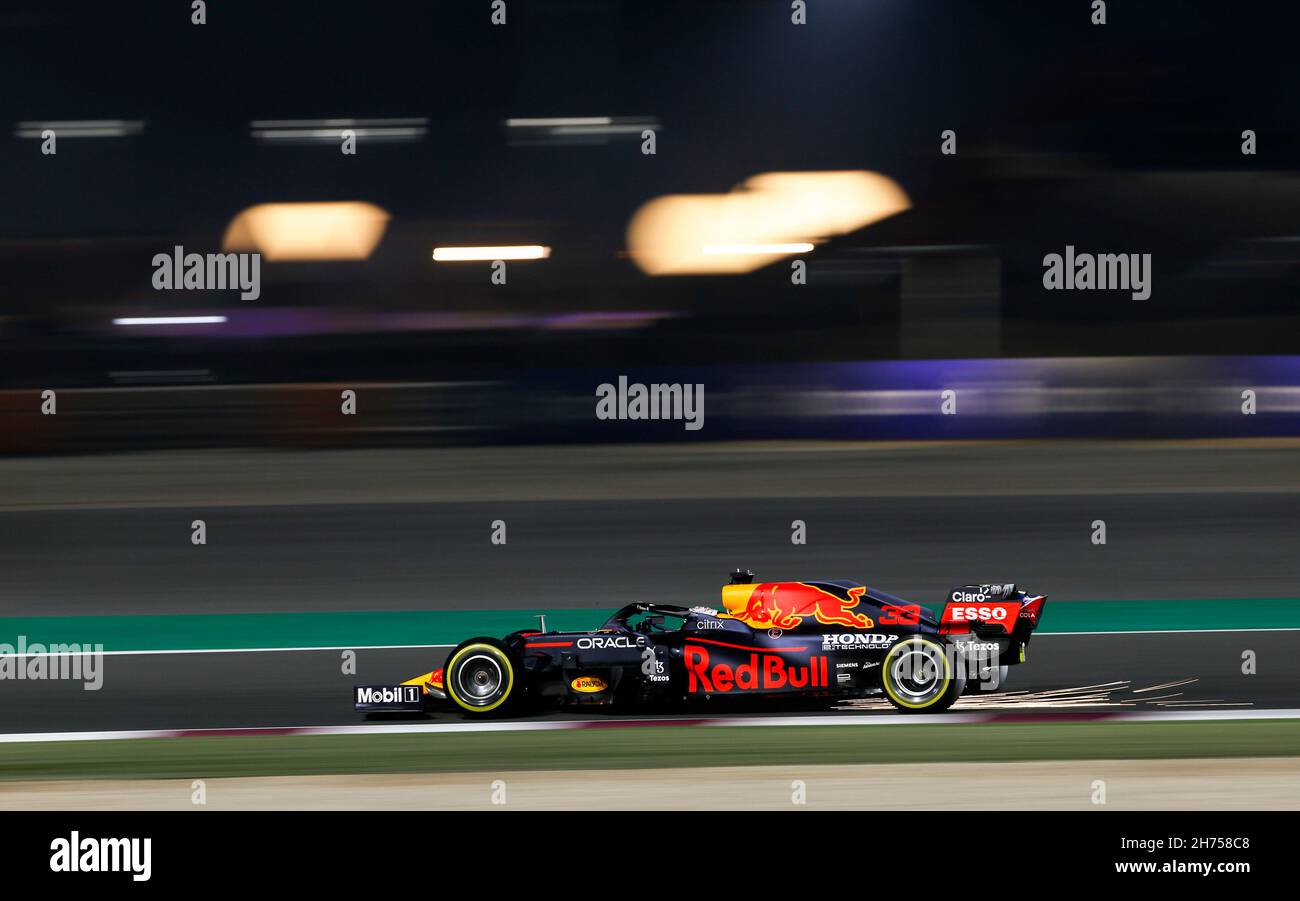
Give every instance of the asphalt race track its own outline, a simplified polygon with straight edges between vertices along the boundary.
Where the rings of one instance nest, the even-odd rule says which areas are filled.
[[[608,496],[366,503],[366,494],[390,497],[377,483],[348,503],[288,504],[228,495],[229,504],[189,505],[181,488],[143,487],[146,475],[130,475],[139,504],[84,505],[55,491],[59,466],[74,486],[92,466],[130,470],[130,458],[42,462],[43,502],[0,505],[0,616],[569,608],[605,610],[636,600],[714,604],[729,569],[749,566],[762,578],[852,577],[923,603],[935,604],[955,583],[1012,580],[1035,592],[1060,600],[1292,598],[1300,585],[1300,521],[1291,450],[1225,451],[1199,446],[1168,451],[1062,446],[865,451],[715,454],[669,463],[680,496],[619,496],[621,482],[608,475],[579,483],[525,449],[512,467],[494,459],[490,468],[516,474],[531,465],[539,485],[554,475],[548,490]],[[356,723],[349,686],[399,680],[438,666],[446,649],[359,650],[357,676],[341,675],[339,651],[131,654],[107,657],[102,691],[84,691],[79,683],[0,681],[0,732],[262,727]],[[1007,704],[1023,709],[1235,709],[1300,707],[1300,663],[1294,631],[1039,636],[1008,686]],[[765,479],[743,485],[746,496],[698,498],[712,482],[765,467]],[[799,497],[753,496],[783,472],[801,476]],[[190,522],[206,519],[208,544],[190,544]],[[304,458],[317,477],[343,457]],[[490,543],[491,522],[507,522],[507,544]],[[1241,675],[1244,650],[1258,655],[1258,675]],[[806,523],[807,545],[791,544],[791,522]],[[1092,543],[1094,520],[1106,521],[1107,544]],[[127,477],[105,470],[94,483],[118,485]],[[639,458],[625,471],[643,476],[654,466]],[[1213,618],[1181,628],[1215,630]],[[824,496],[843,483],[845,497]]]
[[[0,512],[0,572],[4,573],[3,615],[136,614],[587,607],[606,609],[636,600],[715,605],[719,586],[737,565],[753,569],[760,578],[851,578],[929,604],[957,583],[1010,581],[1060,600],[1293,597],[1300,582],[1300,503],[1294,495],[1239,494],[851,499],[600,501],[304,506],[188,510],[160,509]],[[200,515],[207,523],[207,546],[190,544],[190,522]],[[507,545],[492,545],[489,539],[493,520],[507,523]],[[791,544],[791,522],[806,523],[807,545]],[[1091,523],[1107,522],[1107,545],[1093,545]]]
[[[338,651],[318,651],[118,655],[106,657],[103,685],[99,691],[84,691],[80,683],[0,681],[0,700],[5,732],[41,732],[270,727],[355,724],[367,721],[352,710],[351,684],[399,681],[441,665],[447,649],[386,649],[357,651],[358,676],[342,675]],[[1300,657],[1294,653],[1295,631],[1071,636],[1039,636],[1031,643],[1028,663],[1012,671],[1005,699],[960,702],[954,711],[991,703],[1009,711],[1240,710],[1294,707],[1300,676]],[[1241,653],[1247,649],[1256,651],[1259,672],[1251,677],[1241,674]],[[547,718],[608,718],[610,714],[554,711]],[[463,718],[451,711],[416,720],[462,722]],[[894,716],[882,702],[870,702],[867,707]]]

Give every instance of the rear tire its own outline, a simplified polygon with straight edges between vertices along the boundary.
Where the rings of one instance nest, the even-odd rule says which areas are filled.
[[[936,713],[948,709],[964,691],[966,681],[947,645],[939,639],[925,635],[915,635],[895,644],[886,655],[881,667],[881,681],[885,696],[897,710],[908,713]]]
[[[478,717],[502,715],[515,707],[516,701],[522,693],[518,684],[518,669],[502,642],[489,638],[477,638],[464,642],[452,651],[444,668],[444,688],[449,700],[464,713]]]

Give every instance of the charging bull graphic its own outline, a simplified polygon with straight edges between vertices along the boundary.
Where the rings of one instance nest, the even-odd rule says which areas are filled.
[[[776,628],[786,630],[795,629],[809,616],[822,625],[838,625],[850,628],[871,629],[875,625],[869,616],[853,612],[866,592],[865,586],[846,588],[829,586],[846,594],[842,597],[814,584],[799,582],[778,582],[755,584],[731,584],[722,588],[723,604],[727,611],[721,617],[734,618],[754,628]]]

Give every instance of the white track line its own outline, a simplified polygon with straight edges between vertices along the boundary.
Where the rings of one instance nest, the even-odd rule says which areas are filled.
[[[442,723],[433,724],[417,723],[382,725],[275,727],[241,729],[157,730],[0,734],[0,744],[201,737],[305,735],[429,734],[550,731],[590,729],[702,726],[711,727],[836,726],[890,726],[954,724],[1035,722],[1088,724],[1102,720],[1125,722],[1259,720],[1300,719],[1300,709],[1124,712],[1074,718],[1027,712],[992,712],[975,714],[893,715],[847,715],[748,717],[719,718],[666,717],[649,720],[590,720]]]
[[[138,656],[206,654],[270,653],[305,651],[383,650],[453,648],[455,644],[411,644],[409,645],[378,645],[366,646],[362,645],[253,648],[166,649],[132,650],[115,650],[98,652],[103,656]],[[36,653],[28,652],[0,655],[15,658],[81,656],[93,655],[97,652],[84,650],[77,652],[66,652],[58,653],[48,652]]]
[[[282,647],[120,650],[102,651],[102,656],[133,656],[211,654],[263,653],[280,653],[308,651],[435,649],[455,647],[455,643],[439,644],[361,645]],[[1278,627],[1274,628],[1141,630],[1125,631],[1099,631],[1035,633],[1034,638],[1044,638],[1057,636],[1130,635],[1161,635],[1300,631],[1300,627]],[[5,656],[22,657],[76,656],[95,653],[92,650],[60,654],[47,653],[36,654],[28,652]]]

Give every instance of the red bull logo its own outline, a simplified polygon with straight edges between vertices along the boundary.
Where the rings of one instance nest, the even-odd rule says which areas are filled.
[[[722,590],[723,603],[728,612],[721,616],[737,619],[755,628],[795,629],[809,616],[822,625],[838,625],[850,628],[868,629],[875,628],[872,619],[865,615],[853,612],[867,589],[862,586],[847,589],[847,597],[843,598],[817,586],[798,582],[726,585]]]
[[[723,663],[710,664],[708,648],[687,644],[684,657],[688,678],[688,693],[729,693],[735,691],[773,691],[824,688],[828,687],[827,658],[823,656],[813,656],[807,665],[788,664],[781,656],[750,653],[748,662],[735,665]]]

